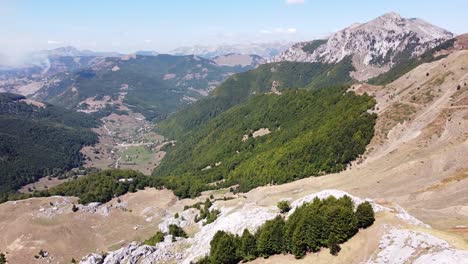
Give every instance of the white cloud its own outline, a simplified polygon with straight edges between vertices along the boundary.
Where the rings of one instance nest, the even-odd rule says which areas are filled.
[[[61,44],[64,42],[52,40],[47,40],[47,44],[55,45],[57,44]]]
[[[263,34],[270,34],[273,33],[269,30],[261,30],[260,33]]]
[[[297,33],[297,29],[295,28],[285,28],[279,27],[272,30],[264,29],[265,30],[260,30],[260,34],[293,34]]]
[[[301,4],[305,3],[305,0],[285,0],[285,3],[288,4]]]

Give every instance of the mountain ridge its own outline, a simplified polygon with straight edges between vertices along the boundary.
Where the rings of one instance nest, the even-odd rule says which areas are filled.
[[[383,15],[363,24],[354,24],[333,34],[328,39],[297,43],[281,54],[269,60],[269,62],[292,61],[334,63],[340,61],[347,56],[352,56],[356,71],[351,74],[353,78],[359,81],[363,81],[379,75],[389,70],[399,60],[406,59],[403,57],[416,57],[422,54],[429,49],[432,48],[453,37],[453,33],[441,28],[432,25],[420,19],[415,18],[407,19],[400,16],[399,14],[392,12]]]

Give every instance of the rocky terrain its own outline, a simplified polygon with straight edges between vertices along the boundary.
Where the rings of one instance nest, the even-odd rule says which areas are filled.
[[[453,37],[453,34],[448,31],[432,25],[420,19],[415,18],[407,19],[402,17],[396,13],[388,13],[384,15],[364,24],[356,24],[332,34],[328,39],[309,42],[305,42],[296,44],[281,54],[271,59],[270,62],[290,61],[336,63],[351,55],[355,71],[351,76],[360,81],[369,79],[387,71],[396,63],[404,57],[414,57],[419,55],[445,41]]]

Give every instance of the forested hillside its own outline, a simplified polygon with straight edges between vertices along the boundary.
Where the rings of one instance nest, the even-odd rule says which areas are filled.
[[[272,183],[279,184],[310,176],[340,171],[351,161],[363,153],[374,132],[375,115],[370,114],[366,111],[374,106],[374,100],[367,96],[357,96],[353,93],[346,93],[346,88],[340,86],[312,91],[303,89],[286,91],[281,95],[269,94],[255,96],[246,102],[233,107],[212,119],[177,138],[177,143],[172,147],[168,147],[168,152],[161,165],[156,168],[153,175],[167,177],[166,186],[174,190],[177,195],[184,197],[197,195],[200,191],[208,187],[208,183],[223,180],[217,187],[239,185],[239,191],[247,191],[258,186]],[[255,132],[262,129],[270,131],[267,135],[255,137]]]
[[[8,192],[13,191],[23,185],[34,181],[44,176],[63,171],[79,166],[83,160],[80,152],[81,146],[97,143],[97,135],[89,129],[99,124],[96,120],[85,114],[73,112],[62,108],[40,103],[36,105],[25,101],[25,97],[12,94],[0,94],[0,199],[5,199]]]
[[[245,101],[253,96],[266,93],[280,93],[287,90],[297,88],[306,88],[311,90],[315,90],[339,84],[347,83],[352,81],[348,73],[354,69],[351,64],[350,57],[337,64],[308,63],[292,62],[284,62],[261,65],[257,69],[234,75],[213,91],[210,97],[201,100],[178,112],[159,124],[157,128],[161,133],[175,139],[182,138],[184,134],[204,124],[229,108]]]

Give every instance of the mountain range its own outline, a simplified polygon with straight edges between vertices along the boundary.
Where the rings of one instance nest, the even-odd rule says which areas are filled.
[[[207,58],[215,58],[215,57],[233,53],[236,54],[245,54],[256,55],[265,58],[270,58],[279,54],[283,51],[287,49],[292,43],[251,43],[249,44],[229,44],[214,46],[202,46],[202,45],[183,47],[177,48],[169,52],[170,54],[177,55],[186,55],[191,54]]]
[[[389,13],[363,24],[356,24],[334,33],[326,39],[300,43],[294,45],[281,54],[272,58],[269,62],[290,61],[335,63],[340,61],[349,56],[351,57],[353,65],[356,70],[351,73],[353,78],[360,81],[366,80],[388,71],[390,68],[404,60],[422,55],[426,51],[433,48],[449,39],[453,38],[454,34],[448,31],[430,24],[420,19],[415,18],[407,19],[402,17],[396,13]]]
[[[254,44],[180,48],[168,54],[142,50],[134,54],[96,53],[65,47],[40,55],[48,62],[0,71],[0,91],[24,94],[2,93],[0,97],[0,160],[2,201],[11,200],[0,205],[1,249],[8,249],[7,259],[18,264],[36,261],[65,263],[80,257],[83,264],[122,263],[237,263],[242,260],[257,263],[321,262],[326,263],[463,263],[468,257],[466,214],[468,103],[468,34],[459,36],[417,18],[404,18],[395,13],[388,13],[366,23],[352,25],[323,39],[287,45]],[[70,168],[80,166],[101,171],[82,176],[70,173]],[[130,167],[141,172],[121,169]]]

